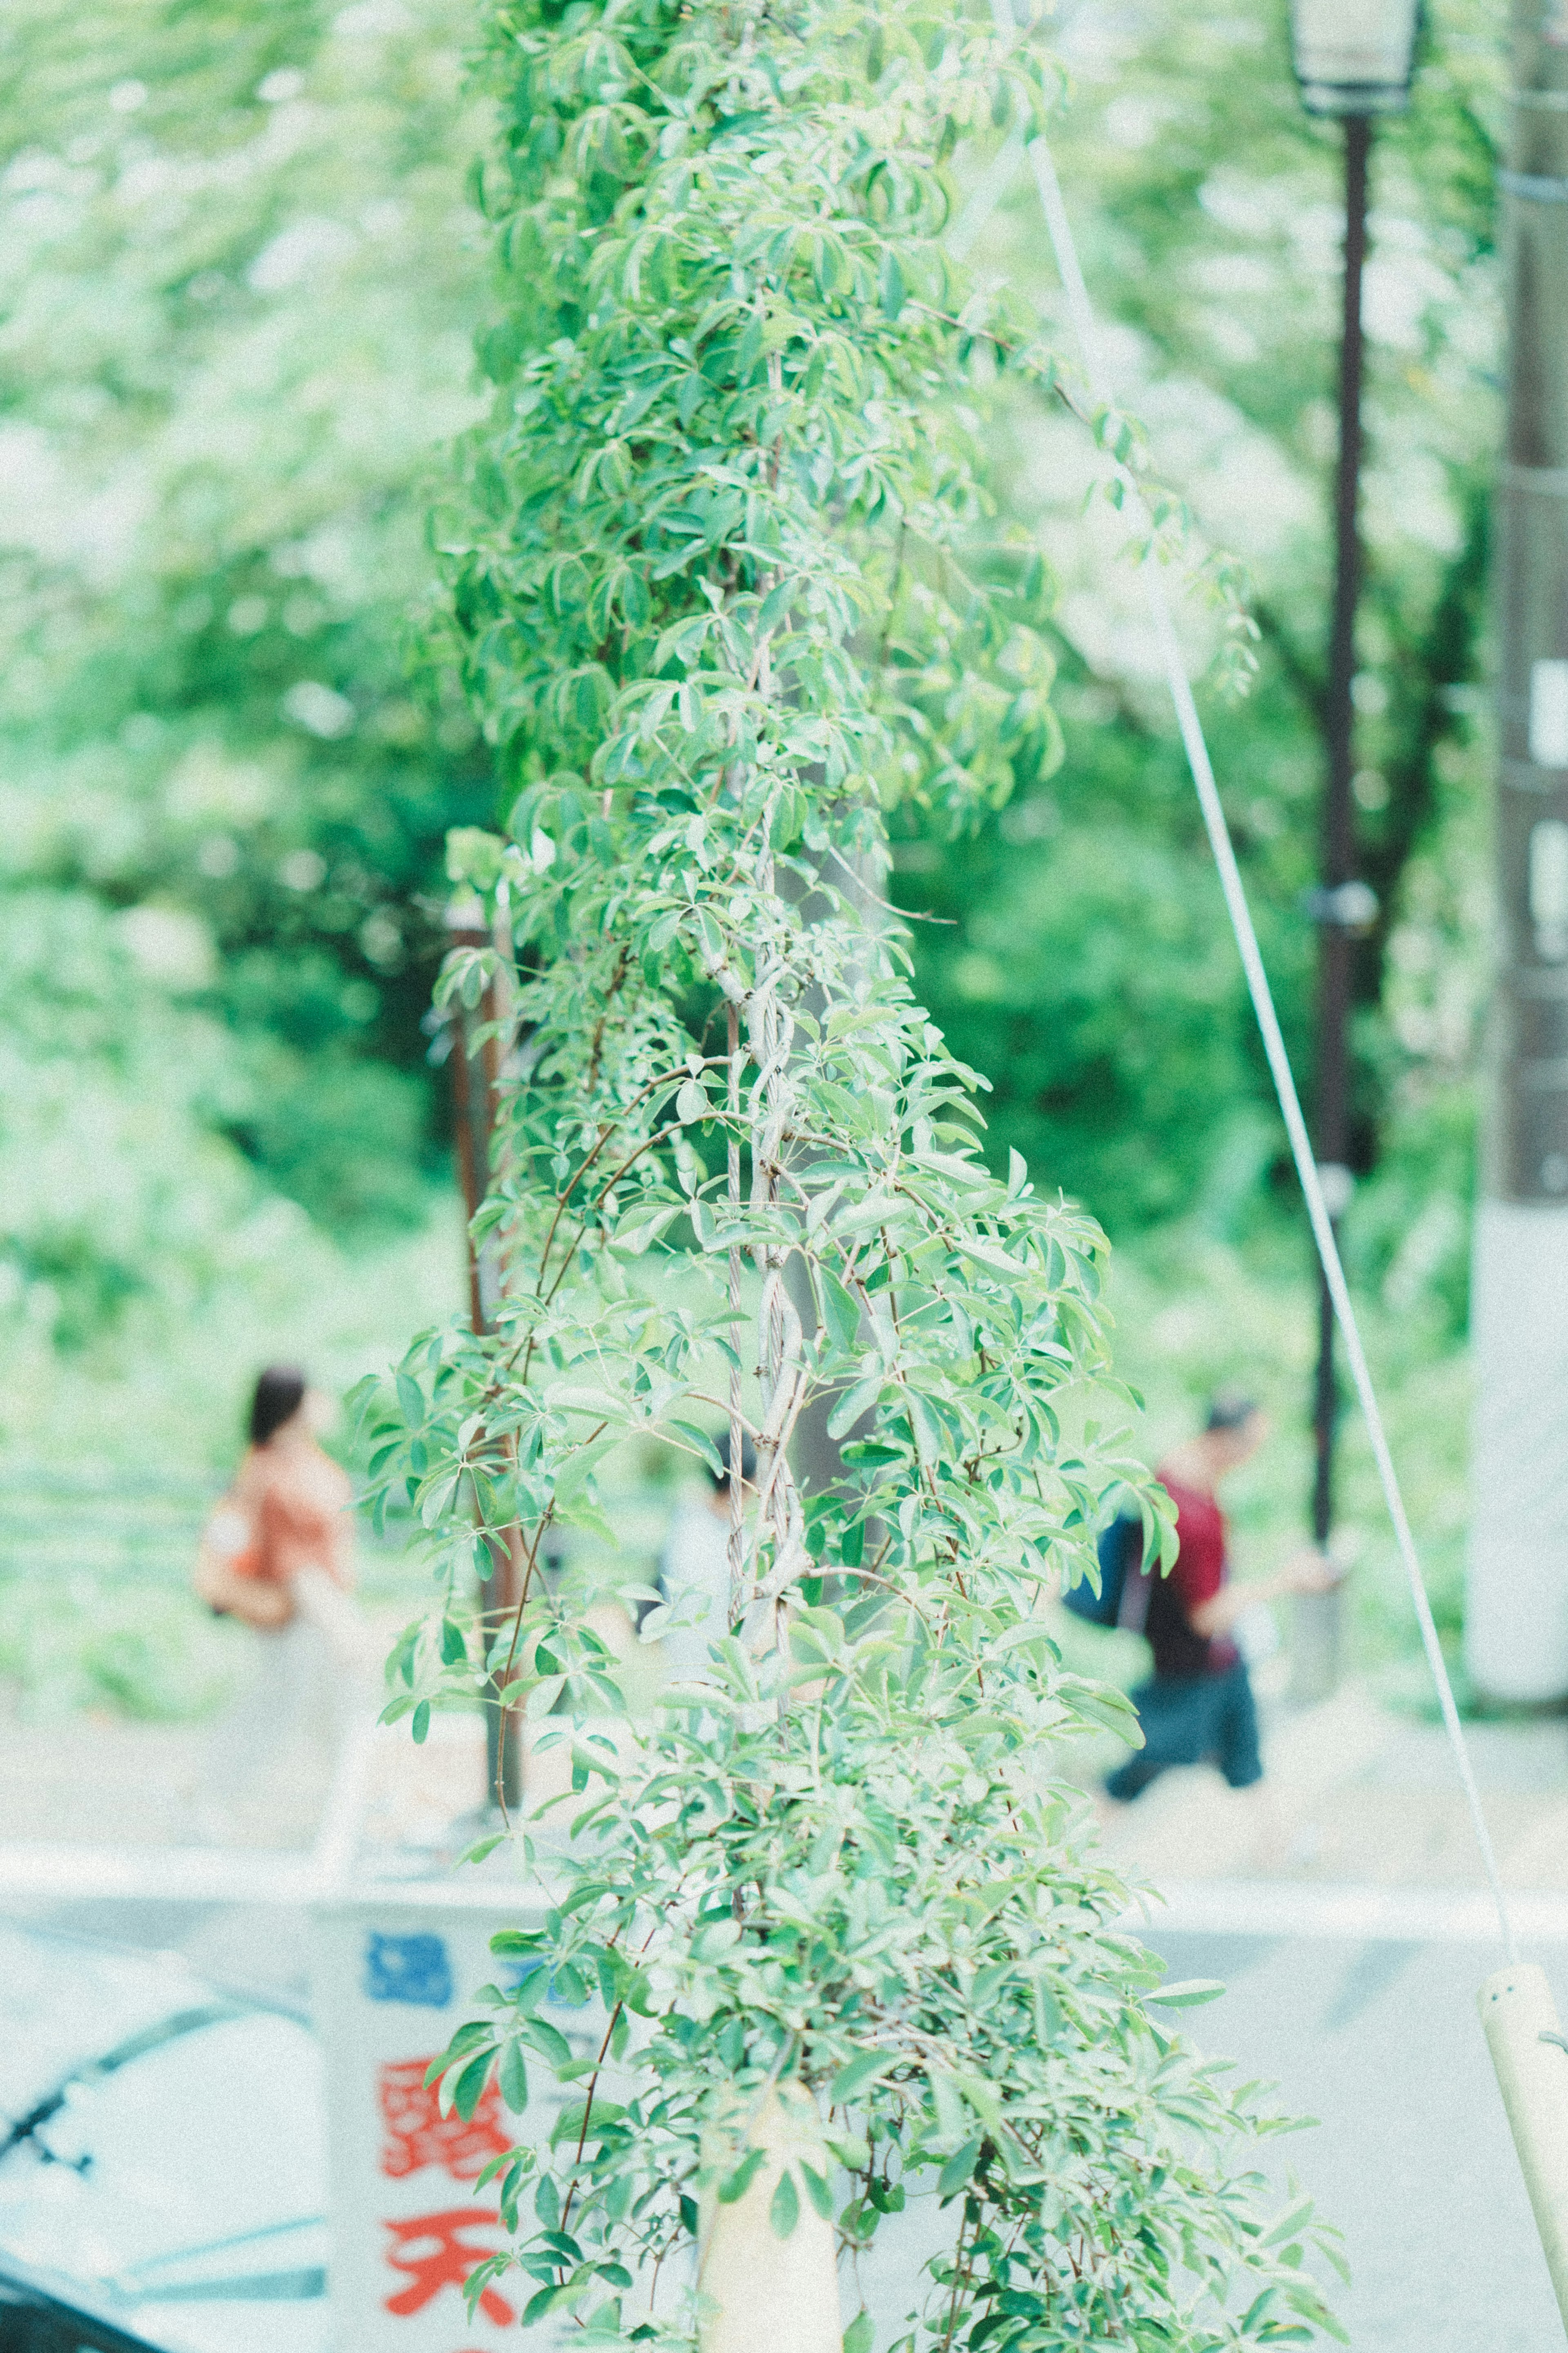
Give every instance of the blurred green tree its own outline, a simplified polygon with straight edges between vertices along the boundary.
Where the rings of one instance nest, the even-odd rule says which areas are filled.
[[[43,0],[16,0],[0,26],[0,142],[9,224],[0,255],[0,890],[26,894],[26,939],[50,935],[108,988],[104,1033],[175,1039],[143,1142],[107,1109],[95,1132],[121,1138],[61,1192],[59,1080],[13,1087],[0,1118],[14,1276],[81,1329],[170,1258],[170,1236],[121,1219],[159,1168],[254,1169],[341,1234],[367,1235],[417,1214],[433,1134],[422,1023],[438,939],[426,908],[447,827],[492,817],[490,762],[464,710],[410,690],[402,638],[427,571],[421,521],[429,454],[475,413],[469,346],[483,297],[463,173],[486,134],[464,79],[464,0],[111,1],[88,23]],[[902,818],[898,896],[918,913],[919,987],[961,1055],[994,1074],[991,1139],[999,1166],[1012,1143],[1121,1235],[1194,1210],[1214,1232],[1245,1232],[1278,1171],[1277,1132],[1201,835],[1109,516],[1075,504],[1094,463],[1076,426],[1043,427],[1000,383],[988,397],[994,524],[976,531],[973,557],[1053,639],[1066,752],[1020,740],[990,764],[1000,806],[956,840],[927,812]],[[1220,766],[1299,1063],[1310,1073],[1312,937],[1299,896],[1313,877],[1339,218],[1333,139],[1300,116],[1276,14],[1258,8],[1197,23],[1155,5],[1066,26],[1078,94],[1056,140],[1121,386],[1212,537],[1244,553],[1258,583],[1262,670],[1251,698],[1210,711]],[[1384,915],[1358,973],[1360,1162],[1381,1172],[1355,1212],[1364,1261],[1384,1281],[1462,1305],[1470,1048],[1484,975],[1474,698],[1494,416],[1489,131],[1503,70],[1499,7],[1435,9],[1411,117],[1380,140],[1375,195],[1360,825]],[[981,267],[1058,307],[1026,174],[983,232]],[[57,1051],[34,962],[0,965],[8,1028],[43,1064]],[[1049,610],[1019,569],[1017,525],[1047,545],[1058,592]],[[87,1133],[104,1065],[88,1060],[68,1098]]]
[[[116,0],[79,19],[47,0],[18,0],[0,27],[0,144],[4,178],[0,572],[0,889],[11,896],[0,977],[12,1056],[37,1074],[5,1089],[6,1229],[16,1281],[50,1284],[67,1332],[92,1325],[125,1289],[172,1277],[184,1243],[148,1206],[158,1187],[215,1185],[232,1215],[247,1161],[337,1233],[363,1237],[419,1217],[431,1133],[422,1022],[440,941],[421,894],[440,889],[440,842],[450,823],[489,813],[489,762],[465,712],[410,691],[403,639],[427,569],[421,487],[430,454],[473,414],[470,345],[479,287],[463,172],[484,134],[463,81],[469,11],[455,0],[370,0],[334,11],[310,0]],[[118,1116],[129,1090],[147,1109],[139,1125]],[[75,1054],[77,1023],[100,1043]]]
[[[993,1074],[992,1146],[998,1166],[1013,1143],[1104,1219],[1114,1238],[1194,1209],[1217,1230],[1242,1230],[1283,1173],[1282,1139],[1134,585],[1114,560],[1121,532],[1073,502],[1089,470],[1070,422],[1041,430],[1000,384],[991,447],[1003,520],[1026,521],[1060,585],[1045,625],[1058,650],[1065,756],[1054,774],[1019,772],[1013,799],[969,838],[943,844],[906,826],[898,896],[943,923],[920,926],[917,984],[961,1055]],[[1316,879],[1320,704],[1332,554],[1329,533],[1341,226],[1337,135],[1302,117],[1289,75],[1283,5],[1196,17],[1162,5],[1074,16],[1063,38],[1078,86],[1053,142],[1121,396],[1146,424],[1157,466],[1190,500],[1205,529],[1249,564],[1262,637],[1258,684],[1240,705],[1208,696],[1215,757],[1299,1068],[1310,1083],[1314,940],[1300,895]],[[1497,441],[1498,322],[1491,247],[1495,129],[1506,75],[1503,14],[1440,3],[1430,13],[1410,114],[1379,132],[1366,318],[1370,344],[1358,801],[1363,869],[1383,908],[1356,972],[1357,1166],[1381,1172],[1356,1211],[1363,1259],[1381,1279],[1392,1273],[1413,1216],[1441,1195],[1424,1273],[1462,1308],[1471,1053],[1485,977],[1484,907],[1477,872],[1486,746],[1475,725],[1484,614],[1487,495]],[[1024,167],[978,239],[987,272],[1025,287],[1067,332],[1027,168]]]

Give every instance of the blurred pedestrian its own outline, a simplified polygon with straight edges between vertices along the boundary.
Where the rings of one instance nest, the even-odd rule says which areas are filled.
[[[1298,1553],[1273,1577],[1237,1585],[1229,1582],[1228,1528],[1216,1494],[1220,1482],[1251,1458],[1270,1433],[1267,1418],[1252,1398],[1227,1393],[1213,1399],[1203,1431],[1170,1454],[1155,1474],[1176,1508],[1177,1556],[1168,1574],[1148,1574],[1142,1630],[1152,1652],[1152,1676],[1131,1694],[1145,1743],[1104,1784],[1112,1799],[1130,1802],[1167,1767],[1213,1759],[1232,1788],[1246,1788],[1262,1778],[1256,1706],[1245,1662],[1233,1636],[1239,1620],[1260,1605],[1287,1594],[1327,1591],[1338,1579],[1339,1572],[1312,1549]]]
[[[234,1804],[267,1795],[290,1749],[310,1737],[335,1738],[344,1694],[368,1662],[369,1634],[352,1600],[353,1530],[351,1482],[318,1442],[334,1410],[295,1366],[273,1366],[257,1378],[248,1420],[248,1444],[232,1486],[204,1532],[195,1590],[217,1614],[237,1617],[256,1630],[260,1646],[256,1673],[237,1702],[213,1727],[197,1799],[197,1814],[206,1836],[226,1835]]]
[[[658,1566],[658,1585],[669,1616],[664,1620],[661,1639],[665,1658],[673,1676],[684,1680],[701,1673],[709,1665],[709,1646],[729,1631],[731,1493],[730,1443],[727,1430],[716,1441],[721,1469],[709,1472],[710,1490],[702,1498],[681,1502],[675,1514]],[[754,1451],[750,1440],[742,1437],[741,1471],[743,1493],[754,1490],[756,1470]]]

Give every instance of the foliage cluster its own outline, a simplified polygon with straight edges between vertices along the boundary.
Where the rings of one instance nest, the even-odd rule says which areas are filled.
[[[1169,1508],[1118,1446],[1097,1227],[980,1153],[976,1088],[909,989],[904,934],[881,919],[887,814],[910,798],[961,816],[1005,786],[1014,754],[1047,757],[1049,659],[1009,589],[988,593],[963,557],[985,510],[975,441],[998,367],[1046,399],[1055,375],[1024,314],[973,290],[946,248],[954,151],[1033,130],[1055,89],[1039,50],[933,0],[800,0],[765,8],[717,0],[508,1],[494,15],[491,64],[507,142],[483,185],[501,261],[502,311],[484,347],[498,393],[442,525],[455,653],[513,796],[507,835],[456,835],[453,876],[481,899],[498,945],[455,955],[442,985],[472,1005],[499,978],[512,1076],[493,1191],[479,1219],[503,1271],[492,1329],[426,1335],[377,1402],[374,1476],[430,1529],[444,1602],[398,1646],[389,1712],[423,1737],[433,1706],[470,1701],[488,1672],[571,1747],[576,1806],[568,1841],[524,1841],[553,1898],[532,1971],[447,2054],[445,2096],[468,2108],[493,2073],[519,2105],[531,2054],[587,2082],[552,2158],[497,2160],[504,2211],[537,2289],[527,2319],[570,2312],[592,2343],[693,2342],[689,2253],[705,2208],[744,2189],[749,2121],[774,2084],[810,2097],[823,2157],[787,2171],[772,2218],[785,2237],[813,2200],[853,2253],[933,2177],[946,2238],[908,2313],[856,2319],[855,2347],[1260,2346],[1310,2337],[1325,2316],[1302,2253],[1318,2237],[1305,2204],[1276,2222],[1247,2165],[1253,2109],[1157,2020],[1158,1969],[1113,1926],[1125,1894],[1085,1848],[1083,1818],[1052,1777],[1064,1736],[1127,1715],[1119,1697],[1063,1671],[1038,1609],[1053,1580],[1088,1572],[1106,1489],[1127,1482],[1164,1551]],[[547,1531],[600,1528],[595,1471],[615,1445],[653,1437],[711,1465],[721,1422],[757,1448],[755,1506],[733,1484],[725,1635],[647,1724],[625,1725],[620,1678],[575,1589],[542,1572]],[[571,2065],[539,2002],[551,1979],[601,1989],[619,2088]],[[512,1548],[522,1587],[516,1619],[479,1660],[462,1597],[491,1546]],[[796,1440],[814,1414],[838,1451],[809,1470]]]
[[[480,128],[461,84],[468,10],[447,0],[395,7],[120,0],[80,19],[44,0],[20,0],[0,25],[3,334],[0,737],[4,931],[25,938],[0,975],[10,1044],[4,1125],[7,1277],[68,1342],[101,1326],[118,1300],[200,1276],[205,1230],[235,1229],[263,1182],[294,1195],[328,1230],[365,1239],[419,1219],[430,1148],[423,1019],[442,942],[418,895],[438,887],[445,828],[489,808],[489,765],[468,714],[411,690],[402,644],[427,569],[419,486],[431,452],[473,414],[469,341],[482,280],[461,178]],[[101,1037],[136,1036],[132,1073],[78,1048],[89,998]],[[166,1197],[178,1176],[194,1236],[174,1231]]]
[[[1009,401],[1001,385],[991,427],[992,475],[1007,515],[1046,533],[1057,579],[1040,624],[1058,661],[1065,759],[1050,777],[1019,767],[1014,799],[970,837],[944,846],[901,822],[896,896],[943,923],[915,933],[917,986],[961,1054],[994,1075],[994,1151],[1015,1144],[1123,1238],[1180,1215],[1221,1236],[1247,1239],[1294,1188],[1202,834],[1131,583],[1118,592],[1112,546],[1073,512],[1089,465],[1066,427]],[[1358,1271],[1406,1313],[1417,1294],[1463,1327],[1475,1054],[1486,978],[1487,743],[1479,723],[1489,485],[1498,438],[1499,302],[1492,248],[1495,144],[1507,69],[1504,12],[1440,5],[1428,11],[1410,113],[1378,129],[1367,300],[1366,579],[1358,688],[1357,855],[1383,905],[1356,971],[1356,1166],[1368,1182],[1348,1236]],[[1339,135],[1303,117],[1289,70],[1285,11],[1241,11],[1198,22],[1151,6],[1108,20],[1084,11],[1063,31],[1076,96],[1053,141],[1120,392],[1145,420],[1155,459],[1253,575],[1262,642],[1252,695],[1205,710],[1223,788],[1298,1070],[1310,1091],[1314,943],[1300,895],[1316,879],[1340,259]],[[1021,171],[975,248],[977,264],[1058,307],[1027,173]]]
[[[192,1038],[191,1008],[212,1017],[203,1049],[172,1055],[139,1143],[105,1097],[115,1192],[129,1199],[182,1159],[215,1179],[204,1216],[221,1224],[243,1198],[205,1146],[215,1134],[337,1232],[363,1235],[416,1214],[431,1142],[421,1019],[438,943],[422,906],[445,828],[490,815],[490,765],[458,701],[428,706],[402,675],[399,617],[422,586],[418,482],[429,451],[468,412],[468,335],[481,293],[462,180],[480,117],[461,91],[464,6],[115,3],[84,28],[43,0],[21,0],[0,27],[0,143],[6,190],[4,477],[27,485],[6,526],[3,887],[58,894],[62,944],[90,923],[154,1036]],[[1121,1237],[1193,1211],[1210,1232],[1246,1237],[1279,1176],[1279,1141],[1176,751],[1075,499],[1092,460],[1007,386],[988,390],[986,475],[1001,513],[974,512],[957,543],[971,575],[1010,589],[1061,676],[1052,722],[962,747],[978,797],[900,806],[894,895],[914,912],[917,987],[963,1058],[993,1072],[992,1165],[1014,1144]],[[1065,27],[1078,96],[1056,143],[1121,376],[1164,467],[1258,578],[1264,641],[1258,692],[1210,722],[1299,1064],[1309,1070],[1311,937],[1298,896],[1312,875],[1336,248],[1332,136],[1300,118],[1278,21],[1251,14],[1192,26],[1151,7]],[[1411,117],[1380,135],[1370,295],[1369,577],[1359,828],[1385,913],[1359,968],[1360,1164],[1381,1171],[1351,1222],[1363,1271],[1462,1319],[1473,1042],[1485,961],[1473,696],[1495,388],[1491,141],[1503,50],[1498,10],[1433,9]],[[37,1317],[74,1340],[174,1264],[166,1234],[112,1212],[103,1159],[101,1263],[92,1218],[60,1218],[29,1165],[58,1160],[64,1139],[29,1076],[5,1130],[21,1180],[7,1257]],[[1054,301],[1026,185],[1016,186],[977,245],[977,268]],[[33,1027],[31,968],[7,976],[7,1008]],[[1028,569],[1043,522],[1058,581]]]

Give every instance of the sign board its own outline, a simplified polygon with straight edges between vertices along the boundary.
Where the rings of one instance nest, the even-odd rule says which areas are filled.
[[[565,2096],[542,2066],[530,2068],[530,2106],[521,2119],[503,2109],[492,2084],[470,2120],[440,2116],[436,2087],[424,2085],[426,2068],[474,2009],[474,1994],[488,1982],[508,1987],[509,1968],[488,1950],[496,1930],[540,1926],[544,1906],[536,1891],[468,1885],[390,1889],[334,1896],[319,1905],[314,1917],[313,2010],[325,2061],[332,2237],[330,2284],[334,2353],[517,2353],[521,2313],[538,2284],[516,2271],[486,2291],[472,2319],[461,2291],[473,2267],[505,2243],[494,2191],[474,2192],[474,2180],[490,2157],[514,2145],[544,2142]],[[551,2003],[551,2020],[584,2056],[604,2038],[603,2009],[596,1999],[579,2007]],[[542,2352],[558,2335],[548,2324],[529,2338]]]

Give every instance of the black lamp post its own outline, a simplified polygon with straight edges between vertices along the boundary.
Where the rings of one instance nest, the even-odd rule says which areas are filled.
[[[1376,919],[1376,899],[1354,872],[1352,689],[1361,563],[1358,519],[1362,453],[1363,276],[1367,247],[1368,168],[1375,118],[1403,110],[1408,99],[1420,0],[1289,0],[1292,59],[1303,106],[1309,114],[1338,120],[1343,126],[1345,227],[1339,391],[1339,442],[1334,496],[1335,578],[1324,718],[1326,776],[1321,827],[1321,884],[1310,902],[1320,936],[1315,1145],[1329,1209],[1337,1220],[1351,1198],[1348,1039],[1352,940]],[[1314,1392],[1315,1470],[1312,1494],[1313,1539],[1326,1546],[1333,1516],[1333,1466],[1337,1402],[1331,1301],[1320,1274],[1318,1359]],[[1316,1639],[1299,1643],[1298,1686],[1308,1696],[1331,1689],[1338,1672],[1338,1599],[1330,1595],[1317,1610]]]

